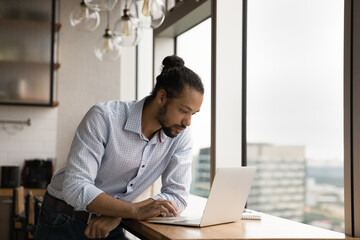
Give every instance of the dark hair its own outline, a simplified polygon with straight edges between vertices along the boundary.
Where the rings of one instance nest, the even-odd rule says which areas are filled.
[[[151,94],[151,98],[155,98],[156,95],[160,89],[164,89],[166,92],[169,99],[177,98],[181,96],[185,87],[187,86],[194,89],[204,95],[204,88],[200,78],[197,74],[188,68],[184,66],[184,62],[182,58],[177,56],[173,55],[171,56],[165,57],[162,63],[163,66],[161,74],[156,78],[156,83],[154,88]]]

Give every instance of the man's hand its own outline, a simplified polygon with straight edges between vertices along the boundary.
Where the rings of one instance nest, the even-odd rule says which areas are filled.
[[[86,228],[84,232],[84,233],[87,237],[91,239],[94,238],[106,238],[112,230],[116,228],[120,223],[122,219],[123,218],[117,217],[100,216],[90,220],[90,222]]]
[[[135,219],[140,220],[144,220],[148,218],[157,216],[161,215],[172,216],[178,216],[178,209],[174,203],[168,200],[160,199],[156,199],[158,200],[153,200],[145,205],[140,203],[135,203],[136,208],[136,215]]]

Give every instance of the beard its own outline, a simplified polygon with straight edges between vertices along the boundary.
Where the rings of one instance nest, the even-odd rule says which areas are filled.
[[[175,132],[174,134],[172,131],[172,129],[185,129],[186,127],[187,126],[175,124],[170,126],[167,125],[168,121],[166,115],[168,103],[167,101],[164,106],[160,108],[157,116],[157,120],[158,120],[162,128],[161,128],[167,136],[173,138],[177,136],[179,134]]]

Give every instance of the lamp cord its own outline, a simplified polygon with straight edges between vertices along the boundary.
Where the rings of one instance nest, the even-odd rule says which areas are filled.
[[[108,9],[107,11],[107,29],[109,29],[110,16],[110,12]]]

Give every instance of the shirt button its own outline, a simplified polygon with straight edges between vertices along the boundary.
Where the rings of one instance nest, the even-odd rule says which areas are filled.
[[[144,166],[146,165],[142,165],[142,168],[146,167]]]
[[[133,184],[130,184],[130,186],[133,186]]]

